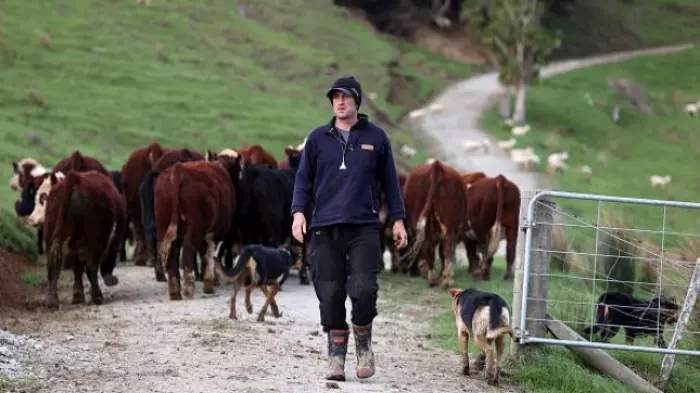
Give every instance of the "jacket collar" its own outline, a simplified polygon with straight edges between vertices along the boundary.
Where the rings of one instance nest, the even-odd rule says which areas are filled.
[[[358,113],[358,122],[350,130],[359,130],[366,129],[369,124],[369,119],[368,115],[362,113]],[[327,130],[324,132],[328,133],[332,133],[332,131],[335,127],[336,116],[333,116],[329,122]]]

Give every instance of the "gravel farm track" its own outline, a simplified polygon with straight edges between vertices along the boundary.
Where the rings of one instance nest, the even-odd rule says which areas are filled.
[[[115,273],[121,282],[115,287],[101,286],[106,300],[103,306],[70,305],[72,273],[64,270],[61,276],[61,310],[55,313],[40,310],[4,313],[0,324],[16,334],[0,331],[0,376],[37,381],[27,392],[207,392],[269,392],[302,393],[332,390],[347,392],[446,392],[458,390],[466,392],[521,392],[519,388],[504,383],[501,388],[490,387],[478,376],[464,377],[459,374],[459,356],[452,352],[436,348],[430,340],[428,321],[434,310],[389,301],[380,292],[379,315],[375,321],[373,345],[377,360],[377,374],[369,380],[359,381],[354,374],[354,342],[351,338],[347,366],[348,382],[328,385],[321,377],[325,372],[325,338],[319,326],[318,303],[312,286],[300,286],[296,276],[291,276],[277,297],[282,315],[278,320],[269,315],[264,323],[255,322],[256,313],[263,302],[258,292],[253,295],[254,314],[246,314],[239,295],[238,322],[227,319],[230,285],[217,287],[214,295],[204,295],[198,282],[194,300],[168,301],[167,284],[155,282],[152,268],[134,266],[130,263],[118,265]],[[445,112],[428,115],[420,126],[446,154],[449,163],[461,170],[484,170],[489,176],[501,172],[524,189],[535,188],[539,180],[531,174],[518,172],[505,155],[498,153],[464,157],[454,139],[477,139],[487,137],[479,125],[479,119],[500,91],[495,74],[484,74],[454,85],[435,100],[446,106]],[[544,72],[545,76],[595,64],[618,61],[639,55],[677,51],[687,48],[677,46],[601,56],[594,59],[572,60],[552,65]],[[441,311],[451,305],[437,304]]]

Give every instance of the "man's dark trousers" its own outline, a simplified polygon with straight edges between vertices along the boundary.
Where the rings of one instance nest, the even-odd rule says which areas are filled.
[[[310,229],[310,251],[311,269],[315,291],[319,302],[321,322],[324,332],[332,330],[348,330],[345,304],[346,296],[350,297],[352,304],[351,321],[354,325],[361,326],[369,325],[377,314],[376,304],[378,291],[377,275],[378,271],[378,263],[381,258],[379,226],[367,225],[340,224],[330,226]]]

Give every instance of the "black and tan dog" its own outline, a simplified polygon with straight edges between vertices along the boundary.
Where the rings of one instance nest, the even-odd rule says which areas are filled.
[[[659,347],[665,348],[666,344],[663,337],[663,325],[676,323],[678,316],[678,306],[673,298],[655,297],[650,300],[639,300],[624,292],[604,292],[597,300],[596,309],[596,325],[584,329],[584,334],[593,335],[600,332],[603,342],[609,342],[618,332],[621,328],[625,328],[626,343],[631,346],[637,336],[650,335],[655,336],[655,344]]]
[[[242,247],[239,255],[233,268],[227,268],[218,260],[215,265],[215,271],[223,281],[233,281],[233,292],[230,299],[230,313],[229,318],[236,320],[236,302],[237,294],[242,286],[246,287],[245,301],[246,309],[250,315],[253,311],[250,295],[255,288],[259,288],[267,298],[259,313],[257,320],[262,323],[268,306],[271,307],[273,315],[277,318],[281,317],[275,298],[283,281],[287,278],[294,259],[294,254],[292,248],[284,245],[279,248],[268,247],[256,244],[250,244]]]
[[[513,338],[514,332],[510,325],[510,315],[506,301],[498,295],[490,292],[484,292],[469,288],[465,289],[452,288],[449,291],[452,296],[452,309],[455,315],[462,362],[462,371],[463,375],[469,375],[468,339],[472,337],[485,356],[485,363],[484,376],[490,385],[499,386],[500,366],[504,351],[504,337],[507,333]],[[496,358],[494,363],[493,354],[493,347],[495,343]]]

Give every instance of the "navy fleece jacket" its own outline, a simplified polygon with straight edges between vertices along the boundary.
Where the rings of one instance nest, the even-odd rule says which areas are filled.
[[[384,192],[389,212],[388,219],[392,222],[399,219],[405,219],[405,208],[389,139],[384,130],[369,121],[366,115],[358,114],[359,121],[353,126],[347,144],[334,128],[335,116],[330,122],[315,129],[308,135],[296,176],[290,213],[306,212],[311,208],[311,221],[308,225],[309,229],[337,224],[366,224],[379,225],[380,189]],[[344,169],[340,169],[344,162]]]

